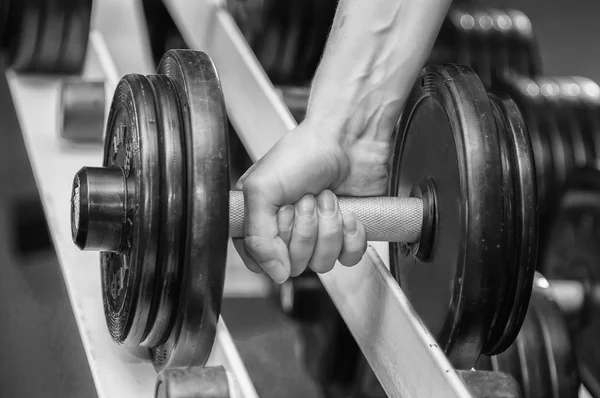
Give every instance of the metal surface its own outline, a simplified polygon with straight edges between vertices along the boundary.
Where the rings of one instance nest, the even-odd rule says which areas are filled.
[[[367,239],[372,241],[399,242],[413,243],[418,241],[421,235],[424,207],[423,202],[417,198],[375,197],[339,197],[339,207],[342,212],[353,212],[363,224]],[[244,199],[241,191],[231,191],[229,199],[229,236],[233,238],[245,236],[244,223]]]
[[[374,249],[370,247],[360,263],[354,267],[347,268],[337,264],[331,272],[320,276],[323,283],[389,396],[450,397],[470,397],[469,391],[453,370],[449,362],[414,312],[405,296]],[[165,0],[166,5],[188,44],[192,48],[204,51],[211,56],[220,74],[229,115],[251,158],[255,161],[264,155],[282,135],[296,126],[291,114],[267,78],[222,2],[190,0]]]
[[[156,373],[145,351],[128,349],[117,346],[111,339],[105,324],[101,294],[98,255],[94,253],[82,252],[71,242],[69,216],[69,194],[73,176],[82,165],[101,165],[102,147],[98,145],[81,145],[65,142],[57,132],[56,110],[58,98],[59,81],[57,77],[38,77],[20,76],[7,71],[9,84],[38,188],[45,210],[49,226],[83,344],[99,397],[148,397],[153,395]],[[130,72],[149,73],[153,71],[139,13],[139,4],[133,0],[100,0],[95,2],[93,25],[98,31],[92,32],[83,78],[106,80],[108,90],[113,90],[119,77]],[[245,368],[223,321],[219,320],[217,327],[217,336],[207,366],[224,365],[245,397],[257,396]],[[229,255],[235,262],[237,257]]]

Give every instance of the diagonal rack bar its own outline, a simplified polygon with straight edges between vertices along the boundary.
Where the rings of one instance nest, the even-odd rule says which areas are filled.
[[[54,76],[26,76],[7,71],[6,75],[15,107],[6,112],[16,111],[54,244],[97,392],[98,397],[153,397],[157,375],[144,349],[126,350],[114,344],[107,330],[103,310],[97,254],[79,251],[72,243],[69,221],[69,192],[73,175],[83,164],[101,165],[103,145],[77,144],[63,140],[57,132],[57,118],[59,78]],[[95,5],[83,79],[103,80],[108,92],[113,92],[121,76],[131,72],[150,73],[153,69],[140,1],[136,0],[95,0]],[[215,343],[206,366],[223,366],[229,374],[230,387],[237,397],[255,398],[257,394],[224,322],[219,319]]]
[[[373,247],[370,247],[360,263],[352,269],[336,265],[333,271],[320,276],[321,280],[389,396],[450,397],[470,397],[468,390],[413,310],[404,294]],[[264,72],[222,1],[199,0],[163,0],[189,47],[204,51],[211,56],[220,74],[228,113],[232,123],[252,160],[256,161],[264,155],[282,135],[296,126],[295,121]]]

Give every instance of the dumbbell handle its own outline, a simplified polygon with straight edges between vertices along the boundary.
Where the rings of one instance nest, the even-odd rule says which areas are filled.
[[[421,199],[415,198],[375,197],[339,197],[339,207],[342,213],[347,212],[353,212],[364,225],[367,241],[399,242],[414,243],[420,239],[423,216],[423,203]],[[244,223],[244,200],[242,191],[230,191],[230,200],[229,235],[234,238],[239,238],[245,236]]]

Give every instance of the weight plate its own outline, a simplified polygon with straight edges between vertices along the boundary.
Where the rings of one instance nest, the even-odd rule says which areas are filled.
[[[559,95],[561,102],[564,102],[564,110],[569,112],[572,125],[571,131],[572,133],[573,147],[576,154],[576,167],[582,167],[586,165],[595,163],[596,156],[594,150],[594,144],[591,135],[591,126],[583,105],[579,99],[580,88],[571,77],[556,77],[552,78],[559,88]]]
[[[181,282],[175,319],[169,338],[163,345],[152,350],[152,355],[156,369],[178,367],[202,366],[206,361],[213,346],[220,309],[224,282],[228,235],[229,199],[229,168],[226,112],[220,82],[214,65],[209,57],[201,52],[189,50],[171,50],[164,55],[157,72],[168,77],[176,89],[181,112],[182,132],[186,172],[186,217],[183,259],[181,271]]]
[[[469,66],[473,64],[472,57],[470,39],[473,35],[472,30],[474,29],[475,21],[472,15],[463,7],[452,5],[438,35],[438,40],[445,44],[449,48],[453,49],[452,61],[456,63]]]
[[[587,116],[587,120],[590,124],[589,136],[588,139],[594,144],[594,153],[598,156],[600,156],[600,86],[592,80],[574,75],[572,78],[574,82],[579,88],[578,98],[584,109]],[[599,160],[597,157],[595,163],[596,167],[600,166]]]
[[[161,75],[148,75],[148,80],[152,87],[155,100],[158,131],[158,162],[160,166],[160,231],[157,255],[156,278],[156,292],[154,297],[148,330],[144,343],[146,347],[157,347],[165,342],[172,326],[180,285],[181,271],[180,267],[185,220],[186,177],[185,162],[181,133],[182,129],[181,117],[178,111],[178,102],[177,93],[173,84],[168,77]]]
[[[145,338],[155,282],[156,250],[158,242],[159,188],[158,144],[155,107],[150,84],[143,75],[126,75],[119,83],[114,95],[107,123],[104,151],[103,167],[120,168],[127,187],[126,202],[126,216],[122,248],[117,252],[101,252],[100,256],[103,300],[106,319],[111,336],[118,343],[125,346],[139,346]]]
[[[42,0],[31,0],[12,3],[18,3],[17,7],[19,7],[15,17],[18,18],[15,34],[9,45],[9,49],[7,57],[7,65],[19,72],[27,72],[31,71],[31,65],[34,58],[40,30],[44,16]]]
[[[537,247],[538,228],[537,197],[533,151],[525,123],[517,106],[507,95],[490,95],[496,119],[498,135],[500,139],[504,180],[503,185],[503,195],[505,199],[505,213],[503,228],[505,239],[502,247],[506,257],[505,278],[498,280],[499,285],[505,283],[501,289],[505,294],[498,297],[497,317],[494,321],[488,337],[488,343],[484,348],[485,352],[492,354],[501,352],[508,348],[518,334],[526,314],[532,287],[536,265],[537,253],[533,248]]]
[[[300,84],[304,84],[312,79],[315,70],[309,70],[309,62],[317,50],[318,32],[317,24],[319,19],[320,11],[319,7],[323,7],[324,0],[308,0],[303,2],[304,6],[304,11],[299,42],[299,45],[292,76],[292,80]]]
[[[509,54],[511,49],[510,46],[511,42],[510,38],[511,20],[505,12],[499,9],[488,8],[486,9],[492,20],[493,31],[490,37],[491,71],[494,83],[511,68]]]
[[[493,370],[508,373],[517,379],[522,390],[524,398],[562,398],[577,397],[580,384],[580,379],[577,369],[577,365],[568,330],[561,311],[554,299],[546,281],[538,276],[532,293],[529,307],[526,318],[520,333],[512,346],[501,354],[491,358],[491,365]]]
[[[435,187],[435,233],[427,264],[420,264],[415,256],[407,256],[402,245],[390,244],[390,256],[391,270],[416,311],[456,368],[472,367],[485,346],[489,330],[496,315],[497,299],[505,293],[500,290],[498,281],[505,277],[502,230],[504,199],[498,189],[503,183],[500,149],[491,104],[484,87],[473,71],[455,64],[442,67],[431,66],[424,69],[408,100],[395,135],[389,192],[390,196],[408,197],[416,185],[429,180]]]
[[[576,165],[576,160],[572,137],[573,133],[572,128],[573,127],[564,103],[560,101],[559,92],[559,87],[552,78],[544,77],[537,77],[536,81],[540,87],[540,91],[548,103],[548,107],[544,113],[549,118],[551,128],[549,129],[550,137],[553,143],[553,152],[555,163],[560,172],[557,176],[557,188],[559,189]]]
[[[556,100],[558,92],[558,87],[544,78],[538,77],[536,82],[545,101],[545,106],[540,111],[538,117],[542,118],[547,122],[545,132],[551,145],[553,163],[555,175],[552,184],[551,192],[555,191],[561,187],[565,180],[569,172],[574,166],[573,152],[569,141],[562,135],[565,128],[560,117],[560,107]]]
[[[600,267],[597,262],[600,257],[600,248],[597,243],[600,238],[600,171],[595,168],[589,167],[574,171],[565,185],[564,190],[553,213],[554,216],[550,225],[548,236],[543,246],[540,269],[548,279],[565,279],[582,281],[586,284],[600,280]],[[581,312],[569,318],[569,324],[574,334],[578,360],[582,369],[589,369],[594,376],[600,374],[600,348],[597,343],[597,337],[600,330],[600,314],[597,307],[585,305]]]
[[[301,38],[304,20],[304,14],[308,11],[305,2],[294,0],[284,1],[286,12],[284,16],[285,19],[286,33],[283,43],[280,59],[281,80],[290,83],[299,54],[299,44]]]
[[[483,7],[471,7],[470,12],[474,19],[475,23],[472,32],[471,48],[472,58],[472,68],[476,71],[486,88],[490,88],[492,84],[492,76],[491,72],[492,66],[492,55],[490,43],[493,33],[493,22],[491,17]]]
[[[60,49],[60,55],[54,69],[55,73],[76,74],[82,71],[86,55],[90,28],[90,24],[93,5],[93,0],[70,0],[68,17],[67,18],[65,28],[63,32],[62,41]]]
[[[517,41],[514,54],[515,56],[515,65],[519,65],[518,70],[526,76],[532,77],[540,75],[542,71],[541,64],[541,60],[537,43],[531,22],[527,16],[521,11],[513,9],[506,9],[506,13],[510,18],[517,33]]]
[[[70,1],[56,0],[45,0],[43,7],[43,19],[39,29],[39,38],[37,42],[35,54],[32,61],[32,67],[35,71],[42,72],[53,72],[55,68],[56,62],[59,56],[65,22],[70,4]]]
[[[266,21],[263,28],[263,34],[256,52],[258,58],[269,78],[275,83],[279,83],[280,75],[281,59],[280,55],[282,51],[286,33],[283,19],[283,15],[285,11],[285,6],[283,1],[269,0],[265,4]]]
[[[502,78],[498,83],[498,90],[507,93],[517,104],[525,119],[533,150],[537,180],[537,192],[540,217],[543,217],[546,210],[546,203],[548,194],[552,186],[554,171],[551,148],[547,136],[543,133],[546,129],[546,125],[545,120],[539,120],[538,115],[544,111],[545,101],[540,92],[539,87],[535,82],[528,78],[514,73],[509,73]],[[543,230],[542,225],[540,225],[540,230]]]

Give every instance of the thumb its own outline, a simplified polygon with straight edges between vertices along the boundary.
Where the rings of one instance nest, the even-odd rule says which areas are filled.
[[[285,243],[279,236],[279,231],[277,219],[277,214],[281,204],[272,202],[273,193],[277,191],[277,188],[271,189],[262,186],[251,176],[243,182],[243,188],[245,207],[245,246],[248,253],[276,283],[283,283],[290,276],[290,266],[288,249]]]

